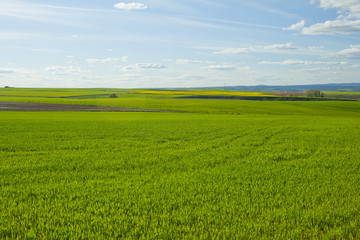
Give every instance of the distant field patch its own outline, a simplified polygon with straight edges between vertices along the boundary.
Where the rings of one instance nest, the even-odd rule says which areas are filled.
[[[26,88],[0,88],[0,96],[17,97],[46,97],[51,98],[76,97],[80,98],[82,97],[86,98],[88,96],[92,96],[92,98],[97,98],[100,96],[109,95],[113,93],[120,94],[126,94],[128,90],[120,89],[111,89],[95,88],[93,89],[87,88],[82,89],[80,88]]]
[[[334,94],[349,95],[360,95],[360,92],[324,92],[327,94]]]
[[[325,92],[325,96],[328,97],[340,99],[345,99],[358,100],[359,102],[360,98],[360,92]]]

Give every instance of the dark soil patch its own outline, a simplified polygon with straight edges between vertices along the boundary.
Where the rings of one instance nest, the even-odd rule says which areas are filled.
[[[60,104],[37,103],[12,102],[0,102],[0,111],[88,111],[99,112],[103,111],[110,112],[171,112],[173,111],[162,110],[140,109],[119,108],[115,107],[108,107],[96,106],[82,105]]]

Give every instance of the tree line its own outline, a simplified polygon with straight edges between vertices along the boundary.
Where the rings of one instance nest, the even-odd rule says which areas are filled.
[[[320,90],[316,89],[307,89],[305,93],[306,97],[324,97],[324,92],[323,94]]]

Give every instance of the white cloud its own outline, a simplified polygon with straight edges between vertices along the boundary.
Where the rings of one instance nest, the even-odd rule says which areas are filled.
[[[268,46],[264,46],[264,49],[267,50],[286,50],[291,49],[295,49],[299,48],[295,46],[291,43],[288,43],[284,44],[276,44]]]
[[[347,49],[345,49],[334,54],[330,54],[325,57],[332,58],[339,58],[356,59],[360,59],[360,45],[352,45]]]
[[[129,3],[125,3],[121,2],[121,3],[114,4],[114,7],[118,9],[125,10],[143,10],[148,8],[147,6],[142,3],[134,3],[136,2]]]
[[[275,51],[292,50],[298,49],[298,47],[293,45],[293,43],[287,43],[283,44],[276,44],[265,46],[256,46],[244,48],[228,48],[220,51],[216,51],[213,53],[219,55],[236,54],[244,53],[257,52],[271,52]]]
[[[292,25],[292,26],[285,28],[282,29],[286,31],[297,30],[301,30],[305,25],[305,21],[303,20],[297,23]]]
[[[223,64],[221,65],[212,65],[205,67],[205,69],[212,70],[226,71],[231,70],[233,70],[237,67],[233,65]]]
[[[0,68],[0,75],[11,74],[20,74],[25,76],[26,75],[30,75],[33,73],[22,69],[8,68]]]
[[[209,61],[196,60],[186,59],[177,59],[176,62],[178,64],[210,64],[213,62]]]
[[[332,69],[333,68],[325,67],[314,67],[316,68],[311,68],[296,70],[296,72],[301,72],[314,73],[327,72],[331,71]]]
[[[306,35],[315,35],[330,34],[328,35],[337,34],[344,34],[359,33],[360,31],[360,20],[350,21],[352,20],[336,20],[332,21],[327,21],[323,23],[318,23],[308,27],[302,29],[302,33]]]
[[[137,63],[135,66],[139,68],[167,68],[167,67],[161,64],[141,63]]]
[[[352,18],[359,18],[360,16],[360,2],[357,0],[340,0],[342,1],[336,0],[311,0],[312,3],[319,2],[320,2],[320,7],[325,8],[323,9],[335,8],[339,9],[339,14],[345,14]]]
[[[46,72],[55,75],[77,75],[83,72],[79,67],[69,66],[70,67],[64,66],[50,66],[45,69]]]
[[[307,61],[301,60],[289,59],[282,62],[274,62],[264,61],[259,63],[259,64],[274,65],[345,65],[348,63],[346,62],[335,62],[317,61]]]
[[[123,68],[123,70],[127,70],[140,69],[162,69],[167,68],[166,66],[161,64],[147,63],[138,63],[134,65],[130,65]]]
[[[254,48],[250,47],[246,48],[229,48],[219,51],[214,52],[214,54],[220,55],[227,54],[231,54],[248,53],[254,51]]]
[[[307,48],[313,50],[318,49],[324,49],[324,46],[310,46]]]
[[[126,62],[128,57],[126,56],[121,57],[123,58],[112,58],[96,59],[88,59],[85,61],[92,64],[95,63],[111,63]]]
[[[311,3],[320,2],[320,7],[325,9],[334,8],[338,9],[339,17],[335,20],[329,20],[322,23],[318,23],[302,29],[302,33],[306,35],[336,34],[343,34],[360,33],[360,1],[356,0],[311,0]]]
[[[8,68],[0,68],[0,74],[13,74],[17,72],[16,69]]]
[[[352,65],[351,68],[356,69],[360,69],[360,65]]]

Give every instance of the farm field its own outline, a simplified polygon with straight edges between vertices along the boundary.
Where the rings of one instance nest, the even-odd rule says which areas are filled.
[[[92,98],[98,95],[98,97],[107,95],[107,97],[112,93],[119,94],[117,95],[129,97],[129,94],[148,95],[158,97],[165,95],[165,97],[173,96],[192,95],[222,95],[229,96],[227,95],[244,96],[275,96],[269,93],[253,92],[241,91],[215,90],[185,90],[152,89],[154,90],[146,89],[118,89],[100,88],[96,89],[86,88],[82,89],[62,88],[0,88],[0,96],[37,97],[48,97],[53,98],[60,97],[64,98],[75,97]]]
[[[326,96],[334,98],[338,98],[349,99],[358,100],[359,102],[360,98],[360,92],[325,92]]]
[[[174,91],[157,90],[105,89],[30,89],[0,88],[0,102],[22,102],[39,103],[62,104],[84,105],[136,109],[172,111],[213,114],[249,114],[253,113],[257,114],[284,115],[327,115],[349,114],[343,111],[344,108],[350,111],[360,112],[359,102],[355,101],[351,102],[335,101],[311,101],[307,102],[301,101],[257,101],[222,99],[192,99],[184,98],[184,90]],[[199,96],[206,95],[218,96],[223,95],[227,96],[231,95],[240,96],[270,96],[269,93],[246,92],[210,90],[191,90],[189,96]],[[111,93],[115,93],[118,98],[109,98]],[[332,109],[335,111],[323,111],[324,107],[326,109]]]
[[[197,99],[183,99],[159,98],[142,93],[121,95],[119,89],[119,98],[92,98],[82,99],[60,98],[64,92],[51,99],[51,91],[39,97],[19,94],[0,98],[0,101],[21,101],[50,103],[77,104],[145,109],[157,109],[183,111],[178,113],[150,112],[0,112],[0,203],[0,239],[120,239],[145,239],[149,238],[168,239],[232,239],[360,239],[360,102],[279,102]],[[83,96],[97,95],[84,89]]]

